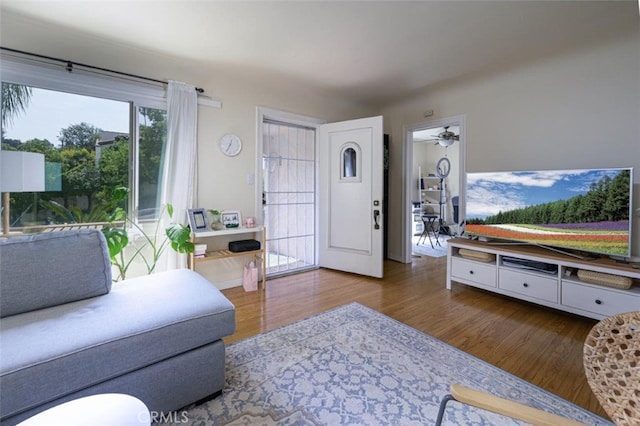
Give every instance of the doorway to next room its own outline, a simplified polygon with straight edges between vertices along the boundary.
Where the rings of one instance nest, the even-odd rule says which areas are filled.
[[[406,230],[409,244],[407,252],[414,258],[425,256],[434,257],[447,256],[447,240],[462,233],[460,205],[463,188],[464,158],[464,117],[454,117],[452,118],[419,124],[408,132],[408,147],[412,153],[406,191],[409,196],[409,205],[404,207],[408,210],[410,219]]]

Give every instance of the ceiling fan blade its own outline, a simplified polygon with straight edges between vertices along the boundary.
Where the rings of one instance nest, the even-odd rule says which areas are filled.
[[[459,140],[459,135],[457,135],[452,132],[447,131],[445,132],[440,133],[439,138],[439,139],[446,140]]]

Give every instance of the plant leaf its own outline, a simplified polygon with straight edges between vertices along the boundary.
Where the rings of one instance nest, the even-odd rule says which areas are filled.
[[[123,186],[119,186],[114,188],[112,193],[114,202],[119,202],[125,199],[129,193],[129,189]]]
[[[102,230],[106,240],[109,252],[110,258],[113,260],[128,244],[129,240],[125,229],[119,228],[108,227],[104,227]]]
[[[190,240],[191,232],[186,226],[178,224],[172,224],[167,227],[166,232],[167,236],[171,242],[171,246],[176,252],[181,253],[190,253],[194,251],[194,244]]]

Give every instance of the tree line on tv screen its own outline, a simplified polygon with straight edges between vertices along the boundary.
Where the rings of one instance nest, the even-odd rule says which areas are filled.
[[[623,170],[613,178],[605,176],[598,181],[591,184],[587,192],[568,199],[555,201],[502,212],[484,219],[478,218],[469,219],[467,223],[474,224],[487,224],[485,225],[512,223],[529,224],[561,224],[629,221],[630,197],[630,170]]]

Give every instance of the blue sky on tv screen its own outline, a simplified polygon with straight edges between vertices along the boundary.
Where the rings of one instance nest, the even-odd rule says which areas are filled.
[[[467,219],[482,218],[515,209],[555,201],[568,199],[587,192],[591,184],[600,180],[603,176],[608,175],[613,178],[623,169],[592,169],[590,170],[561,170],[539,171],[505,172],[467,173],[466,212]]]

